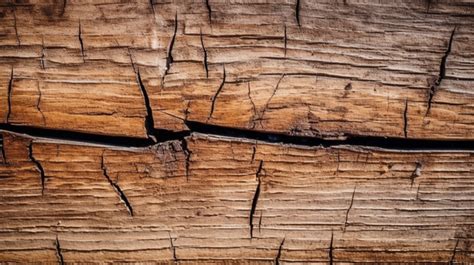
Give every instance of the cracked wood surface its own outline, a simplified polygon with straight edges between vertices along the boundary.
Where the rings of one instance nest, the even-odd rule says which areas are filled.
[[[284,264],[303,262],[351,262],[380,261],[473,262],[474,185],[472,171],[473,151],[402,151],[354,146],[310,147],[269,143],[199,134],[192,134],[181,142],[176,140],[161,143],[145,148],[128,148],[31,137],[3,132],[2,145],[6,159],[0,166],[0,228],[0,260],[16,262],[36,261],[65,263],[85,261],[106,262],[128,262],[161,261],[165,263],[213,263]],[[43,187],[38,164],[43,168],[45,182]]]
[[[331,138],[359,135],[423,139],[473,139],[474,7],[470,1],[331,1],[317,0],[232,1],[125,1],[32,1],[0,4],[0,62],[0,117],[4,123],[91,133],[146,138],[150,137],[150,128],[178,131],[188,130],[185,120],[244,129]]]

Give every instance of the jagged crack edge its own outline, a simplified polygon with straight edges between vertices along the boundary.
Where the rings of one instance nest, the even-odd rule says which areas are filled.
[[[102,155],[101,166],[101,168],[103,172],[103,176],[107,179],[109,183],[114,189],[118,195],[120,199],[126,208],[130,216],[134,216],[133,208],[125,194],[122,190],[118,184],[114,183],[110,177],[107,172],[107,168],[105,166],[104,155]]]

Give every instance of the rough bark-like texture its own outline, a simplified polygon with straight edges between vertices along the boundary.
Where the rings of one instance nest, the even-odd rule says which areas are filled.
[[[66,0],[0,1],[0,263],[162,262],[168,264],[220,263],[225,264],[267,264],[361,262],[413,262],[474,263],[473,247],[474,203],[474,4],[470,1],[266,0],[262,1]]]

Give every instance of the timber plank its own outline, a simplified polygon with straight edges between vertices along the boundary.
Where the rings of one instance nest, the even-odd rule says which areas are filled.
[[[108,135],[147,138],[150,133],[145,124],[150,111],[153,118],[153,127],[158,130],[187,131],[187,121],[251,130],[327,138],[343,138],[354,135],[440,140],[473,138],[473,72],[474,52],[472,47],[474,22],[472,5],[461,1],[404,1],[390,2],[344,1],[334,2],[319,0],[311,1],[298,1],[261,1],[257,3],[214,1],[190,1],[178,3],[137,1],[108,1],[91,3],[87,1],[70,1],[51,3],[32,1],[22,4],[1,5],[1,27],[5,33],[0,39],[0,90],[1,114],[3,123]],[[149,104],[144,100],[143,90],[148,94]]]
[[[92,260],[99,262],[136,262],[159,261],[166,263],[224,263],[269,264],[278,259],[280,263],[316,262],[366,262],[375,260],[389,262],[473,262],[472,240],[474,183],[472,173],[473,153],[469,151],[384,149],[360,146],[313,147],[270,143],[245,139],[193,134],[181,142],[176,140],[142,148],[129,148],[32,137],[2,132],[6,161],[0,165],[0,206],[1,216],[0,259],[6,262],[57,261],[56,237],[60,243],[60,253],[66,263]],[[43,190],[38,165],[43,169],[45,177]],[[125,195],[128,207],[120,193]]]

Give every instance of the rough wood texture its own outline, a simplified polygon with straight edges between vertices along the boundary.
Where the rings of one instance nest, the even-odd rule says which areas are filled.
[[[247,1],[205,0],[183,1],[147,0],[22,0],[0,1],[0,263],[53,263],[116,262],[180,264],[275,264],[381,262],[415,262],[474,263],[474,89],[474,3],[469,0],[448,1],[280,0]]]
[[[154,116],[148,127],[178,131],[189,129],[183,121],[188,120],[218,125],[297,135],[308,135],[332,138],[359,135],[437,139],[472,139],[473,123],[474,7],[470,2],[426,1],[382,1],[377,4],[365,1],[261,1],[257,3],[217,1],[188,1],[176,4],[158,1],[120,2],[57,1],[50,3],[35,1],[1,6],[3,35],[0,40],[1,92],[3,104],[10,97],[11,109],[2,104],[2,120],[9,123],[93,133],[139,137],[146,137],[145,116]],[[145,106],[144,92],[150,103]]]
[[[161,143],[150,148],[124,148],[35,139],[3,133],[6,162],[0,166],[0,189],[3,195],[0,199],[1,222],[0,259],[4,261],[56,261],[59,252],[66,263],[89,260],[104,261],[122,261],[215,262],[229,260],[270,265],[278,257],[280,263],[304,262],[351,262],[380,261],[473,262],[473,200],[474,184],[471,171],[474,157],[472,152],[438,152],[390,150],[349,146],[335,146],[330,148],[283,145],[194,134],[186,139],[187,152],[179,141]],[[42,188],[40,172],[44,172],[44,190]],[[186,161],[188,151],[190,155],[188,167]]]

